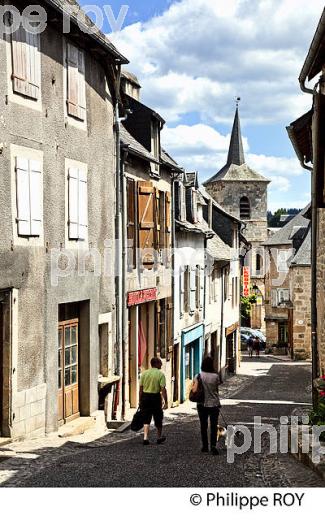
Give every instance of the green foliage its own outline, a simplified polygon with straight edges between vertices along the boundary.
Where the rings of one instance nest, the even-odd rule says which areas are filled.
[[[257,299],[255,295],[251,295],[248,297],[241,297],[241,315],[243,319],[246,319],[250,317],[251,313],[252,304],[255,304],[257,301]]]
[[[279,227],[279,228],[283,226],[283,223],[280,222],[281,215],[286,215],[284,214],[291,215],[295,215],[302,211],[296,208],[290,208],[288,209],[284,208],[280,208],[273,213],[269,210],[267,216],[268,222],[268,226],[276,228]]]

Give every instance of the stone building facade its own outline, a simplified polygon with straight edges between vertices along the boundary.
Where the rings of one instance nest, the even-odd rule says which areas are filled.
[[[250,267],[251,289],[258,297],[258,303],[253,306],[250,326],[265,330],[265,324],[264,320],[265,314],[264,302],[265,298],[265,287],[264,283],[265,269],[264,249],[262,245],[268,236],[267,225],[267,189],[270,181],[260,174],[251,169],[245,161],[238,108],[237,107],[233,126],[227,164],[215,175],[204,183],[206,190],[225,210],[243,222],[243,234],[251,245],[251,249],[246,256],[246,264]]]
[[[54,9],[51,1],[42,3],[48,17],[47,30],[32,38],[28,37],[23,27],[11,36],[0,37],[0,88],[2,95],[0,99],[0,334],[0,436],[18,438],[57,430],[60,424],[80,416],[89,416],[98,410],[98,378],[103,368],[109,374],[120,374],[120,369],[114,356],[114,312],[115,298],[113,260],[114,254],[114,196],[115,172],[114,106],[116,101],[115,86],[119,76],[120,64],[127,61],[104,36],[96,36],[80,31],[74,14],[71,19],[73,32],[62,35],[63,1]],[[106,271],[102,269],[102,258],[106,258]],[[27,3],[19,2],[18,9],[25,7]],[[75,14],[80,9],[76,3]]]
[[[325,180],[324,176],[325,162],[325,88],[324,83],[325,61],[325,9],[324,9],[299,77],[299,82],[302,90],[305,94],[310,96],[311,110],[290,124],[287,128],[289,136],[302,167],[311,172],[311,192],[312,196],[311,211],[311,331],[312,345],[313,379],[325,375],[325,237]],[[315,88],[310,88],[306,85],[310,82],[314,82]]]
[[[311,252],[310,237],[310,221],[308,217],[310,209],[309,205],[306,209],[292,219],[282,228],[271,236],[265,244],[266,258],[269,266],[265,280],[266,288],[266,300],[265,311],[267,347],[280,352],[288,352],[294,360],[309,359],[311,355],[310,346],[310,288],[311,281],[310,256]]]

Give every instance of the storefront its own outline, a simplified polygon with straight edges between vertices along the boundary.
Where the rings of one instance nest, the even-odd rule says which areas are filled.
[[[204,350],[204,325],[200,325],[182,333],[181,371],[181,402],[184,402],[188,397],[191,384],[194,377],[199,373]]]

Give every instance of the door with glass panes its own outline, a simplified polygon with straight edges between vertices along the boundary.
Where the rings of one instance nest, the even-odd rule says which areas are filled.
[[[79,417],[79,391],[78,338],[78,319],[59,323],[58,334],[58,417],[59,425]]]

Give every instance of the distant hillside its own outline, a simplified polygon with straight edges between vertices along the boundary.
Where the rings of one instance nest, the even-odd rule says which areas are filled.
[[[299,213],[302,209],[292,208],[287,209],[285,208],[281,208],[279,209],[273,213],[269,210],[267,216],[268,223],[268,227],[277,228],[281,228],[286,223],[286,219],[281,216],[287,215],[292,217]]]

